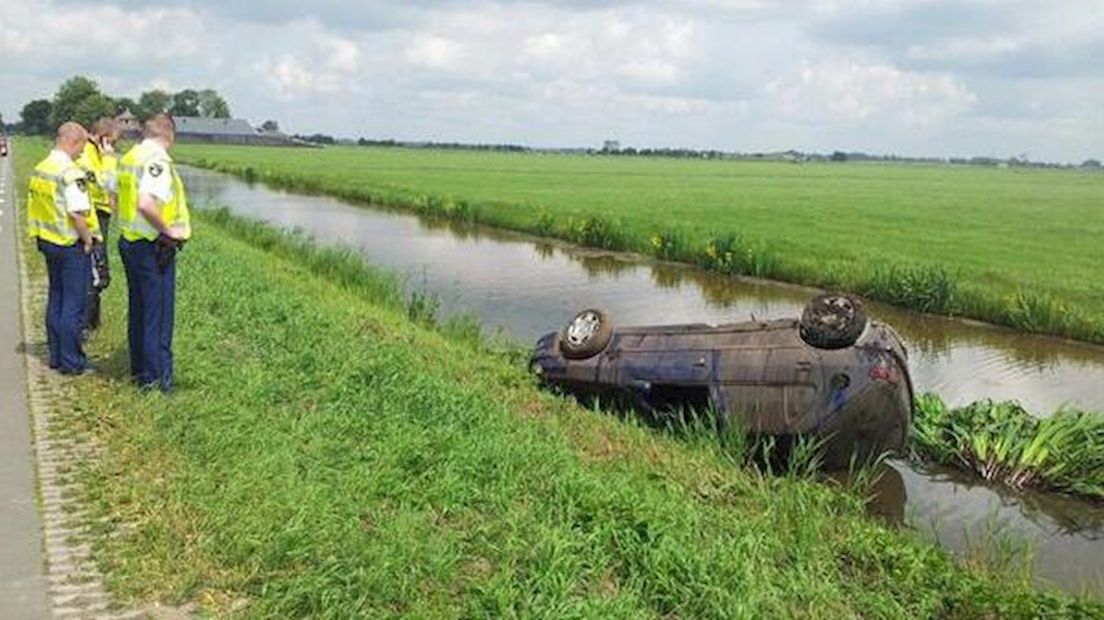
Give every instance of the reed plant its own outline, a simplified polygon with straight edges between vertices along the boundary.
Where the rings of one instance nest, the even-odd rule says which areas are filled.
[[[1049,417],[1036,417],[1014,402],[979,401],[963,407],[948,407],[938,396],[928,394],[917,398],[913,434],[913,449],[918,458],[961,467],[976,473],[985,480],[994,481],[1018,489],[1033,487],[1076,494],[1097,500],[1104,500],[1104,416],[1080,411],[1062,410]]]
[[[896,305],[929,313],[951,315],[956,314],[960,309],[956,297],[957,286],[955,277],[944,267],[937,265],[918,266],[891,265],[876,267],[869,282],[862,286],[860,292],[866,296]]]

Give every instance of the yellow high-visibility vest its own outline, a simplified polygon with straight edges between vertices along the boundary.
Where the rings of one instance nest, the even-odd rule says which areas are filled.
[[[115,181],[116,163],[114,156],[102,153],[92,142],[86,142],[82,153],[75,163],[87,173],[91,173],[88,179],[90,181],[89,192],[94,209],[108,213],[112,213],[111,190]]]
[[[119,161],[117,178],[118,186],[118,219],[120,226],[120,234],[128,241],[148,240],[153,241],[157,239],[159,233],[138,210],[138,189],[143,176],[149,173],[148,167],[159,153],[140,142],[128,151]],[[169,161],[167,173],[171,174],[173,195],[170,200],[161,205],[161,217],[167,226],[178,233],[183,240],[191,237],[190,216],[183,184],[178,175],[174,165]]]
[[[62,164],[51,156],[41,161],[35,168],[29,180],[27,218],[29,236],[60,246],[72,246],[79,240],[79,236],[70,216],[64,190],[69,183],[85,183],[85,173],[74,163]],[[86,216],[89,232],[94,236],[99,236],[99,222],[92,208]]]

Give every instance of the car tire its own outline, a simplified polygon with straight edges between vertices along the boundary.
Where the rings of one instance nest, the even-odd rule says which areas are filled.
[[[799,325],[801,339],[811,346],[822,349],[838,349],[848,347],[854,344],[865,330],[868,320],[862,301],[850,295],[834,294],[824,294],[813,298],[805,307]]]
[[[559,341],[560,351],[564,358],[577,360],[588,358],[598,354],[607,346],[612,336],[613,328],[612,323],[605,312],[595,309],[588,309],[576,315],[563,329],[560,334]]]

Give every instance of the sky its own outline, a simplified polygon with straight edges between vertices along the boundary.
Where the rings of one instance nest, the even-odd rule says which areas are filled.
[[[542,1],[378,0],[278,0],[250,3],[227,0],[105,0],[1,0],[0,5],[0,115],[12,122],[28,100],[51,97],[62,80],[79,73],[95,79],[109,95],[135,97],[145,89],[215,88],[227,98],[235,115],[257,124],[274,118],[285,131],[355,137],[516,144],[546,147],[599,146],[610,138],[625,146],[706,148],[746,152],[794,149],[821,152],[837,150],[918,156],[992,156],[1071,162],[1104,157],[1104,0],[546,0]]]

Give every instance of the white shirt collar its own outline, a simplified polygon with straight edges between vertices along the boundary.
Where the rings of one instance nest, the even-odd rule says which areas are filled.
[[[142,141],[142,147],[150,150],[157,155],[165,158],[170,159],[166,150],[155,140],[147,138]]]
[[[74,163],[72,158],[66,153],[59,149],[55,148],[50,151],[49,158],[55,159],[57,162],[66,165],[73,165]]]

